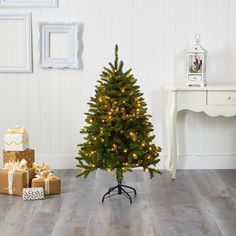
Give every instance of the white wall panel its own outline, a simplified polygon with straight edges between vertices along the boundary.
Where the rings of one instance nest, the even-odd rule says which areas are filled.
[[[120,58],[124,60],[126,69],[132,68],[147,102],[149,111],[153,116],[152,120],[155,128],[156,140],[163,148],[162,158],[165,158],[165,147],[164,140],[165,134],[163,116],[165,107],[163,95],[163,87],[167,84],[177,81],[185,81],[185,52],[189,45],[193,43],[195,33],[201,33],[202,43],[209,51],[208,60],[208,81],[220,83],[236,82],[235,74],[236,54],[236,2],[232,0],[148,0],[60,0],[60,8],[15,9],[0,9],[0,13],[25,13],[32,12],[34,74],[0,74],[0,107],[1,111],[0,140],[8,127],[19,123],[29,129],[31,146],[36,149],[38,161],[48,162],[54,168],[74,168],[76,163],[74,158],[77,154],[77,144],[82,142],[82,136],[79,132],[84,124],[84,113],[89,108],[86,104],[94,93],[95,86],[104,65],[113,60],[113,51],[115,43],[119,43],[120,51]],[[178,131],[180,161],[179,168],[223,168],[236,167],[236,118],[211,118],[202,113],[195,113],[184,111],[178,115]],[[64,22],[77,21],[81,23],[83,48],[81,70],[61,70],[51,69],[43,70],[38,65],[38,21],[53,22]],[[22,52],[16,51],[14,61],[22,63]],[[7,48],[1,47],[1,56],[7,54]],[[5,40],[3,31],[1,33],[1,41]],[[21,35],[18,29],[14,34]],[[61,45],[59,40],[55,48]]]

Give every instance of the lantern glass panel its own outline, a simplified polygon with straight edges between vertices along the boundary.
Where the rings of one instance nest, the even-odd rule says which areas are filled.
[[[195,54],[193,55],[189,55],[189,72],[192,73],[202,73],[203,61],[203,55],[199,54]]]

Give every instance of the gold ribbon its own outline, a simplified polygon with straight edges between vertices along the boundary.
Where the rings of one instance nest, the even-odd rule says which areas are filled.
[[[29,139],[27,138],[26,138],[24,139],[23,140],[18,142],[16,141],[11,141],[9,142],[5,141],[5,144],[8,145],[13,145],[11,144],[20,145],[29,143]]]
[[[13,194],[14,176],[15,171],[26,171],[27,175],[27,188],[29,185],[29,173],[27,165],[27,161],[24,159],[22,159],[19,163],[18,159],[16,162],[12,161],[10,161],[4,165],[4,169],[7,169],[8,171],[8,192],[11,196]]]
[[[14,171],[8,171],[8,193],[11,195],[13,195],[13,189],[14,175]]]
[[[7,133],[10,134],[24,134],[28,133],[27,130],[22,127],[18,125],[15,126],[10,128],[9,127]]]
[[[16,160],[18,161],[10,161],[7,163],[5,163],[4,168],[5,169],[7,169],[9,171],[24,171],[28,170],[27,163],[28,162],[24,159],[20,160],[22,161]]]
[[[36,174],[36,178],[34,179],[43,180],[44,180],[45,184],[45,195],[49,195],[50,193],[50,180],[53,179],[59,179],[59,177],[55,176],[51,170],[44,170],[46,171],[39,172]]]
[[[45,180],[45,195],[49,195],[50,193],[50,184],[49,179],[45,179],[44,182]]]
[[[48,171],[49,169],[49,168],[48,164],[44,163],[41,164],[33,163],[33,168],[34,168],[36,173],[39,173],[44,171]]]
[[[36,179],[44,180],[46,179],[50,180],[51,179],[59,179],[59,177],[55,176],[51,170],[48,170],[44,171],[37,173],[35,177],[36,177]]]

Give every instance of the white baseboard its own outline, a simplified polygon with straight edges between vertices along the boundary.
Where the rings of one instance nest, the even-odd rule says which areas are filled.
[[[180,169],[236,169],[236,154],[231,154],[233,155],[181,155],[178,157],[178,161],[177,168]],[[51,168],[54,169],[76,169],[77,160],[75,160],[75,157],[71,155],[38,155],[35,160],[39,163],[44,162],[48,163]],[[161,162],[157,165],[159,169],[166,169],[166,164],[165,166],[166,159],[166,155],[160,155]]]
[[[180,156],[178,157],[178,161],[177,168],[180,169],[236,169],[236,155],[194,155],[190,156]]]

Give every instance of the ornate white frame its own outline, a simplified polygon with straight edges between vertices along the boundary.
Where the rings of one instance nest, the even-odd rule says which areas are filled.
[[[0,7],[58,7],[59,3],[59,0],[43,0],[45,1],[40,0],[34,1],[29,0],[25,1],[26,0],[0,0]]]
[[[69,68],[78,69],[79,67],[79,58],[78,54],[79,50],[79,24],[78,22],[66,23],[51,23],[39,22],[39,63],[42,68],[55,68],[59,69],[64,68]],[[50,33],[67,33],[69,37],[69,50],[70,54],[68,58],[50,58]]]
[[[31,73],[32,71],[32,20],[31,13],[27,14],[0,14],[0,20],[23,20],[25,24],[25,45],[26,65],[21,67],[13,67],[15,66],[9,67],[5,67],[0,65],[0,72],[4,73],[25,72]]]

